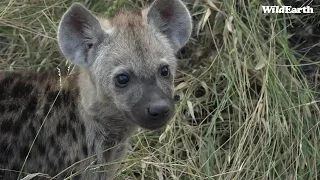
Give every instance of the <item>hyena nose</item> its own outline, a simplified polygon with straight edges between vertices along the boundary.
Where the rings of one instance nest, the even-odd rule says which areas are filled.
[[[154,119],[158,119],[166,117],[169,113],[169,109],[168,105],[164,102],[160,102],[152,104],[147,108],[147,110],[148,116],[153,118]]]

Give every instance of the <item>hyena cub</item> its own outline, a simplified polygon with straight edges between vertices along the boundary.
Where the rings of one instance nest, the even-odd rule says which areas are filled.
[[[111,19],[98,19],[80,4],[73,4],[64,15],[59,26],[58,41],[62,54],[69,60],[81,68],[79,72],[62,79],[65,83],[61,86],[58,77],[53,74],[12,73],[4,72],[0,73],[0,179],[10,180],[24,177],[30,173],[43,173],[54,179],[62,179],[68,177],[76,179],[111,179],[114,175],[116,168],[113,162],[120,159],[125,154],[127,141],[138,127],[153,130],[165,126],[172,117],[174,111],[173,98],[173,82],[176,66],[175,52],[185,45],[190,36],[192,27],[190,14],[184,5],[180,0],[156,0],[150,7],[137,14],[126,12],[122,13]]]

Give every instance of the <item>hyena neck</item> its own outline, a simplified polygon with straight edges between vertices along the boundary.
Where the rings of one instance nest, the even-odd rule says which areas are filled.
[[[112,99],[108,100],[108,96],[103,98],[99,97],[95,86],[92,82],[89,75],[85,72],[81,72],[78,81],[80,93],[80,100],[79,107],[81,118],[84,122],[86,126],[86,134],[88,143],[93,145],[95,143],[101,144],[102,148],[110,148],[115,145],[121,143],[126,143],[127,140],[134,132],[137,129],[136,126],[128,121],[116,107],[113,103]]]

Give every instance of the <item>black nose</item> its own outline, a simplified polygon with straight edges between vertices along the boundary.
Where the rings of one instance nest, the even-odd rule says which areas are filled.
[[[168,105],[164,102],[158,102],[153,104],[152,104],[147,108],[147,112],[148,116],[154,118],[154,119],[158,119],[166,117],[169,113],[169,109]]]

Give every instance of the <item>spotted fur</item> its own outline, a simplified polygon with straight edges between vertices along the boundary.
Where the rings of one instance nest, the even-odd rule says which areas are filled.
[[[138,127],[149,129],[157,129],[166,125],[172,117],[174,111],[173,102],[173,79],[176,68],[176,61],[174,53],[185,44],[191,33],[191,21],[190,14],[180,0],[156,0],[149,9],[140,14],[125,12],[118,15],[112,19],[98,19],[80,4],[73,4],[64,15],[59,26],[58,41],[62,53],[68,60],[77,65],[79,69],[65,77],[59,77],[57,72],[36,73],[28,72],[22,73],[0,72],[0,179],[15,179],[24,177],[30,173],[42,173],[57,179],[62,179],[68,177],[72,179],[112,179],[117,168],[115,161],[120,161],[126,151],[127,142]],[[126,74],[130,79],[126,86],[120,87],[116,82],[119,74]],[[162,73],[164,66],[168,73],[165,77]],[[47,177],[36,177],[41,180]]]

